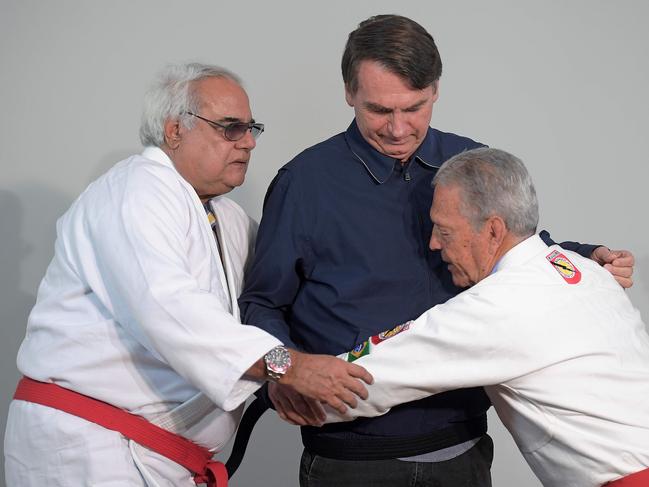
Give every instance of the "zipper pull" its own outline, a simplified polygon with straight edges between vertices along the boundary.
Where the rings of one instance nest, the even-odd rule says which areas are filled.
[[[410,174],[408,170],[407,169],[404,173],[404,180],[406,181],[410,181],[411,179],[411,178]]]

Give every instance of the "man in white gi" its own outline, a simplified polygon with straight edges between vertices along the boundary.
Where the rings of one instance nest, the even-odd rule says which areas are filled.
[[[109,410],[97,419],[129,411],[203,446],[208,457],[222,448],[237,427],[245,399],[268,379],[279,381],[306,395],[344,411],[367,393],[359,378],[368,383],[372,378],[362,368],[333,357],[303,354],[285,349],[277,339],[255,327],[240,325],[237,300],[242,284],[243,269],[252,248],[256,225],[235,202],[221,196],[243,183],[250,156],[264,125],[253,121],[248,99],[236,75],[215,66],[191,64],[169,67],[147,95],[140,132],[145,152],[122,161],[91,184],[58,222],[55,255],[42,282],[18,356],[18,367],[25,376],[15,396],[28,398],[11,402],[5,440],[6,478],[8,487],[54,485],[193,486],[192,472],[117,432],[81,418],[93,411],[87,402],[97,400]],[[78,405],[84,413],[76,416],[58,409]],[[62,406],[43,406],[52,402],[50,390]]]
[[[396,405],[448,390],[483,385],[499,415],[536,475],[547,486],[614,486],[649,486],[649,337],[640,316],[611,274],[594,262],[556,246],[548,247],[536,234],[538,207],[533,183],[520,160],[502,151],[482,148],[464,152],[447,161],[434,178],[435,191],[430,216],[434,226],[430,242],[431,249],[439,249],[456,285],[470,288],[412,321],[370,338],[344,357],[367,368],[376,381],[369,389],[369,398],[347,414],[330,413],[330,421],[383,414]]]

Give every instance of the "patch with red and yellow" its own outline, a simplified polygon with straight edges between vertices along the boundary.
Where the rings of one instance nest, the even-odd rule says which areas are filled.
[[[569,284],[576,284],[580,282],[581,278],[581,273],[571,261],[562,253],[555,250],[546,256],[546,258],[563,279]]]
[[[382,332],[377,335],[370,337],[371,342],[376,345],[400,333],[409,329],[411,321],[398,325],[392,329],[387,331]]]

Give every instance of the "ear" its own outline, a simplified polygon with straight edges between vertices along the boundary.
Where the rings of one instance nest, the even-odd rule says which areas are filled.
[[[347,84],[345,84],[345,98],[347,103],[350,107],[354,107],[354,95],[351,93]]]
[[[440,84],[439,80],[437,80],[433,83],[432,87],[433,91],[433,103],[434,103],[438,100],[439,96],[439,84]]]
[[[506,225],[503,219],[499,216],[492,216],[486,222],[488,234],[489,246],[492,251],[496,251],[500,248],[508,233]]]
[[[173,150],[177,149],[180,144],[181,139],[181,135],[180,130],[181,128],[179,119],[167,119],[164,124],[164,137],[165,143],[169,148]]]

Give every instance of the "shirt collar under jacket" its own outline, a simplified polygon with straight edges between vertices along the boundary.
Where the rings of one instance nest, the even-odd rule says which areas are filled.
[[[382,184],[386,182],[394,170],[397,159],[382,154],[369,144],[363,137],[354,119],[345,133],[345,138],[352,153],[363,163],[369,174],[377,183]],[[431,168],[439,168],[439,165],[434,164],[427,161],[429,155],[434,153],[435,146],[434,137],[430,128],[429,128],[426,136],[422,142],[408,162],[409,163],[414,159],[423,164]]]

